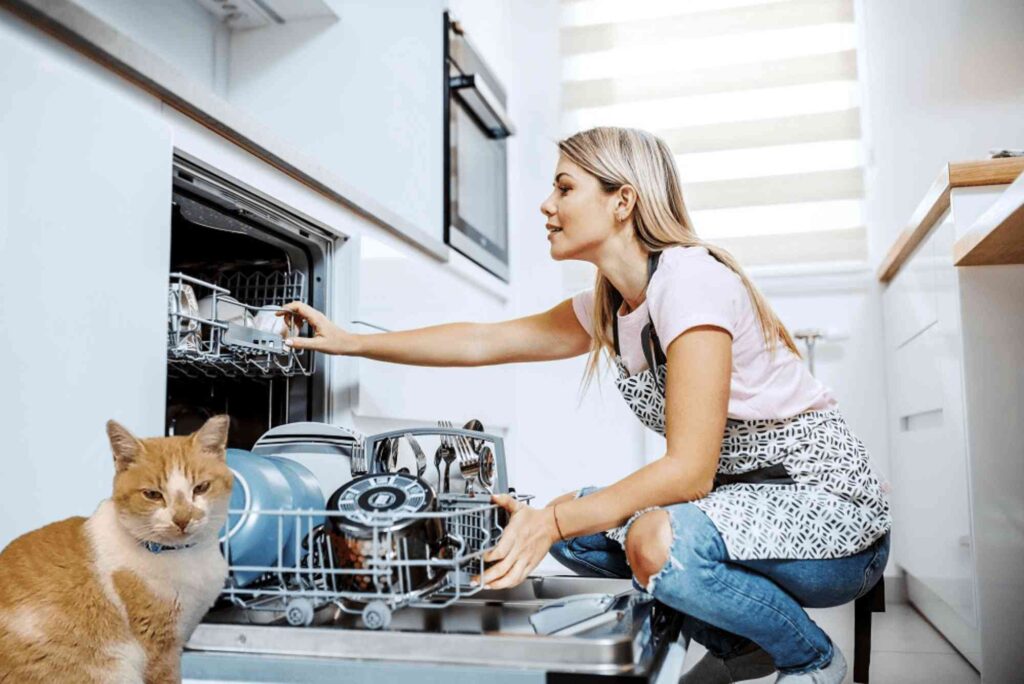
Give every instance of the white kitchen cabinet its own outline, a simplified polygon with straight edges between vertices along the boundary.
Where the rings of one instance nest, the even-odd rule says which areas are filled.
[[[317,162],[343,182],[359,190],[438,241],[444,240],[444,104],[443,4],[437,0],[325,0],[337,16],[337,20],[290,21],[257,30],[235,31],[230,35],[226,100],[275,132],[284,141]]]
[[[454,322],[492,322],[506,319],[509,309],[506,302],[492,291],[479,286],[460,273],[424,258],[415,251],[384,243],[364,235],[361,239],[357,314],[354,320],[390,331],[403,330]],[[509,427],[514,411],[514,374],[511,365],[466,368],[428,367],[393,364],[366,359],[357,359],[357,395],[354,412],[359,416],[432,421],[440,418],[477,417],[486,425]],[[356,332],[375,332],[374,328],[366,327]]]
[[[965,307],[984,308],[989,303],[965,295],[964,282],[973,272],[953,266],[953,245],[962,222],[973,222],[979,212],[979,190],[968,190],[969,202],[961,207],[954,189],[951,206],[884,292],[889,380],[889,399],[894,520],[894,559],[907,573],[910,599],[976,667],[981,668],[979,581],[974,510],[975,489],[970,463],[978,456],[970,447],[969,432],[982,429],[980,424],[968,424],[965,388],[975,379],[967,376],[964,335],[977,337],[977,331],[965,329]]]
[[[888,286],[884,300],[884,310],[887,345],[890,349],[899,347],[937,321],[936,280],[934,265],[934,241],[925,240]]]
[[[93,64],[77,58],[34,29],[7,18],[0,22],[0,79],[7,94],[16,93],[0,110],[0,315],[6,329],[0,337],[0,426],[5,452],[0,490],[4,513],[0,522],[0,547],[31,528],[72,515],[87,515],[110,493],[113,467],[103,424],[113,417],[143,437],[163,434],[172,147],[170,131],[155,104],[125,94]]]

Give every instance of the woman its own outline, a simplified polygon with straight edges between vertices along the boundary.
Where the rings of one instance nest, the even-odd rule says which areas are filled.
[[[841,683],[847,668],[842,653],[800,606],[823,607],[847,603],[868,590],[881,577],[888,555],[891,520],[887,503],[861,443],[848,429],[829,390],[808,373],[788,332],[730,254],[698,239],[684,205],[672,152],[661,139],[640,130],[596,127],[562,141],[552,194],[543,202],[552,258],[587,260],[598,268],[595,286],[545,313],[490,325],[459,323],[408,331],[364,336],[348,334],[305,305],[293,302],[287,309],[310,322],[315,337],[292,339],[292,346],[401,363],[447,366],[554,360],[590,352],[586,378],[592,379],[603,351],[616,363],[620,391],[642,423],[666,437],[667,454],[614,484],[565,494],[538,510],[499,495],[496,500],[513,514],[499,544],[484,559],[495,563],[483,574],[486,587],[499,588],[520,584],[549,551],[566,566],[582,574],[632,578],[637,587],[684,614],[684,635],[706,645],[709,654],[683,677],[685,682],[735,682],[779,672],[777,682]]]

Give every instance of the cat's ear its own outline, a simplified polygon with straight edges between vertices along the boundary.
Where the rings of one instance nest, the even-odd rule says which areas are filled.
[[[122,472],[135,462],[141,453],[142,444],[129,430],[114,420],[109,420],[106,424],[106,429],[112,450],[116,473]]]
[[[194,444],[202,451],[218,455],[222,459],[224,458],[230,420],[228,415],[219,415],[211,418],[198,430],[191,435]]]

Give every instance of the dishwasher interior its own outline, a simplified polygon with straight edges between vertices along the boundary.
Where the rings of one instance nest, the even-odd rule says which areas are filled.
[[[322,227],[249,188],[233,182],[190,159],[176,155],[173,174],[169,305],[170,309],[165,435],[187,434],[200,427],[207,418],[224,412],[231,416],[228,446],[248,449],[271,427],[291,422],[323,420],[327,410],[327,370],[310,352],[292,353],[293,357],[254,350],[249,338],[231,346],[231,335],[257,334],[252,327],[263,313],[273,319],[272,309],[298,299],[322,311],[327,309],[333,237]],[[230,333],[225,324],[206,323],[215,317],[219,321],[233,316]]]

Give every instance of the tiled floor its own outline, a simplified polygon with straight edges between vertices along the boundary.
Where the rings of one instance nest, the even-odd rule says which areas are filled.
[[[873,614],[872,650],[870,678],[871,684],[980,684],[980,676],[961,655],[909,604],[886,604],[886,612]],[[811,609],[807,612],[842,650],[850,668],[845,683],[853,683],[854,625],[853,603],[830,609]],[[691,643],[684,665],[684,671],[704,655],[706,650],[699,644]],[[773,676],[751,681],[760,684],[770,684],[776,680]]]

